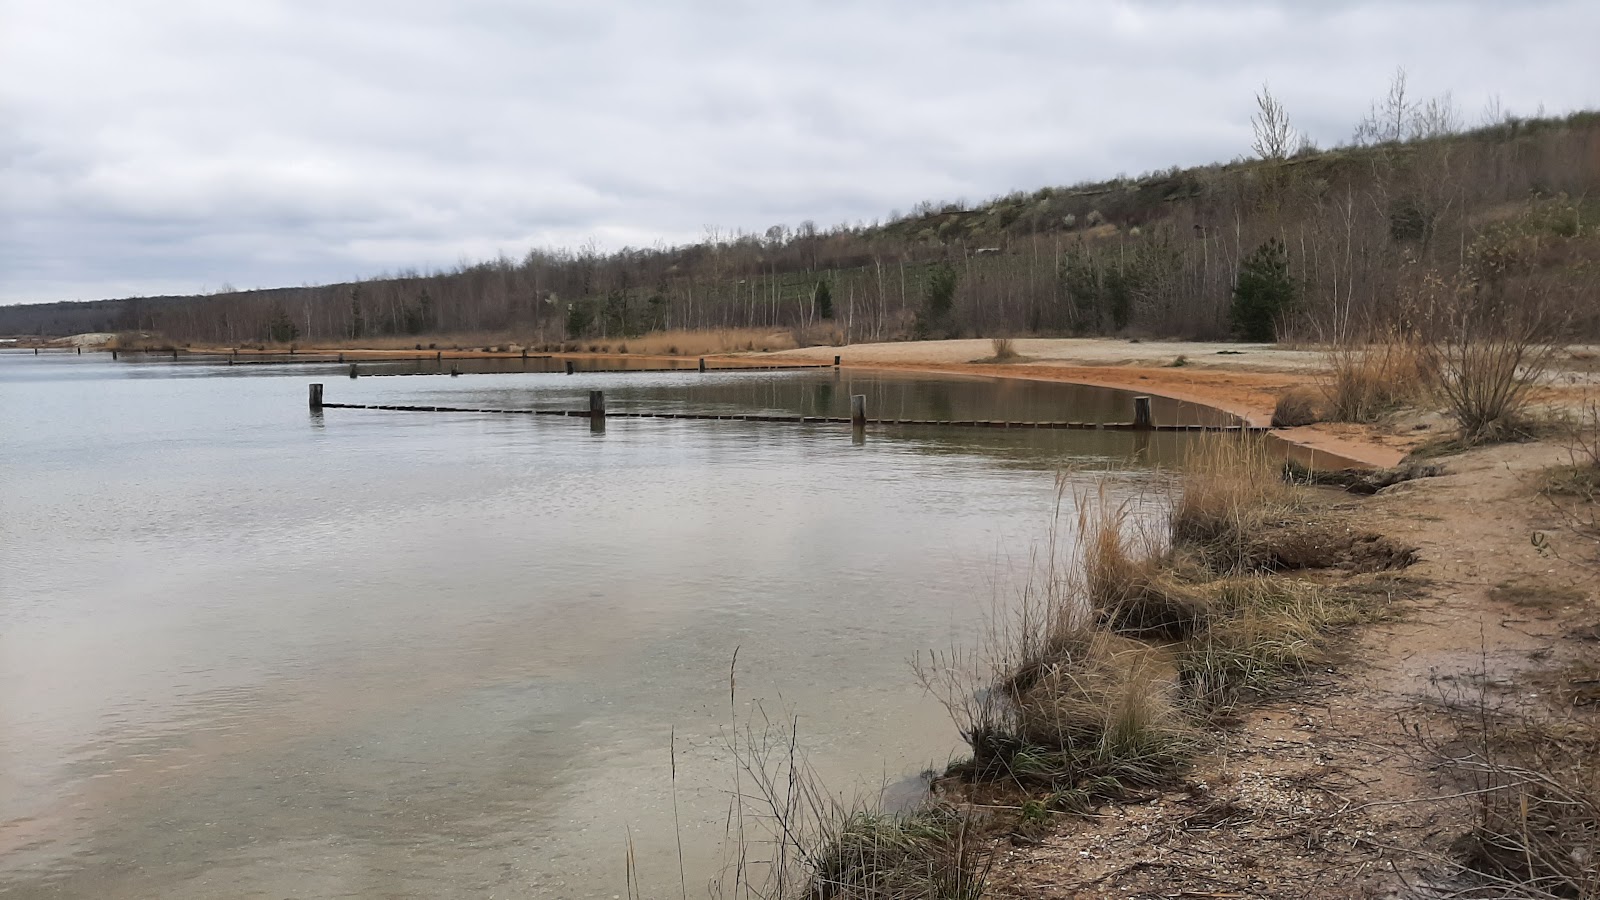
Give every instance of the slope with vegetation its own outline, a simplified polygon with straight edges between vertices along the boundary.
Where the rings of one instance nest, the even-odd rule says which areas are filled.
[[[666,249],[541,251],[430,274],[408,272],[351,283],[182,297],[158,297],[0,308],[0,333],[61,334],[95,331],[147,331],[184,344],[372,344],[440,334],[491,334],[498,343],[542,344],[571,339],[635,337],[652,331],[748,328],[793,332],[801,342],[861,342],[917,337],[1130,333],[1193,337],[1346,339],[1390,327],[1409,328],[1446,294],[1475,293],[1569,309],[1592,292],[1600,205],[1590,197],[1600,185],[1600,113],[1525,120],[1493,112],[1482,127],[1465,131],[1447,97],[1416,103],[1401,74],[1348,145],[1322,152],[1298,140],[1281,105],[1263,89],[1254,159],[1010,195],[976,206],[925,203],[882,224],[855,227],[775,226],[758,235],[710,232],[700,244]],[[1589,304],[1564,324],[1590,335],[1600,332],[1600,314]]]

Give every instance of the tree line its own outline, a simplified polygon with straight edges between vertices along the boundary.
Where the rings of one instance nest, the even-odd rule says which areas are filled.
[[[155,332],[173,341],[227,344],[345,342],[471,332],[527,343],[626,337],[664,329],[766,328],[846,341],[1032,334],[1132,334],[1202,338],[1341,337],[1397,317],[1414,287],[1438,272],[1471,279],[1500,266],[1497,277],[1581,307],[1577,325],[1591,335],[1600,330],[1600,313],[1593,311],[1600,171],[1600,113],[1521,119],[1490,108],[1482,125],[1468,130],[1448,97],[1413,99],[1401,73],[1344,146],[1321,151],[1297,134],[1284,107],[1265,87],[1258,96],[1253,155],[1229,163],[1011,195],[978,205],[926,203],[874,226],[774,226],[759,234],[715,231],[693,246],[612,251],[539,250],[433,273],[404,272],[351,283],[187,296],[0,308],[0,333]]]

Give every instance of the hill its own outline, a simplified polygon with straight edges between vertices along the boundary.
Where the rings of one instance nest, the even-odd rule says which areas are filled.
[[[925,336],[1122,333],[1196,338],[1342,335],[1402,320],[1433,292],[1478,289],[1487,283],[1576,311],[1574,327],[1591,336],[1600,330],[1594,295],[1600,247],[1600,113],[1585,112],[1559,118],[1512,120],[1467,132],[1413,129],[1411,138],[1196,168],[1004,196],[973,208],[923,203],[911,214],[867,227],[774,226],[762,234],[716,235],[691,246],[610,253],[537,251],[430,274],[409,272],[350,283],[226,293],[0,307],[0,334],[60,335],[92,331],[148,331],[180,343],[392,343],[438,334],[486,334],[525,344],[636,336],[653,330],[749,328],[792,330],[801,341],[850,342]]]

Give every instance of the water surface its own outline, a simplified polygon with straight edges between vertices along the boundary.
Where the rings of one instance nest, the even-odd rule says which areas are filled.
[[[970,644],[983,614],[1048,524],[1056,468],[1115,469],[1122,491],[1142,490],[1145,462],[1175,458],[1183,435],[875,427],[859,446],[841,426],[614,419],[601,434],[579,419],[331,410],[308,413],[305,383],[325,381],[330,401],[583,409],[589,389],[605,389],[611,409],[843,415],[851,393],[868,394],[873,416],[1127,420],[1128,395],[1060,385],[834,372],[601,374],[510,373],[348,380],[338,366],[249,367],[0,351],[0,895],[86,897],[609,897],[622,893],[629,832],[647,885],[678,884],[669,737],[676,734],[676,797],[691,896],[717,871],[732,775],[724,740],[731,714],[793,712],[815,767],[843,792],[898,781],[946,762],[960,743],[943,710],[916,685],[907,662],[918,651]],[[1158,402],[1157,421],[1206,420],[1204,411]],[[738,650],[737,694],[730,709],[729,662]]]

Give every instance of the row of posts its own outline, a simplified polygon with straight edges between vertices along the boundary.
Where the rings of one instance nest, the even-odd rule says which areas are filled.
[[[592,427],[598,426],[595,430],[603,430],[607,411],[603,390],[590,390],[589,395],[589,416]],[[1151,399],[1147,396],[1136,396],[1134,400],[1134,428],[1138,430],[1149,430],[1154,428],[1151,407]],[[853,430],[864,430],[867,421],[866,394],[853,394],[850,398],[850,422]],[[324,405],[322,383],[310,383],[309,388],[309,404],[311,412],[320,413]]]

